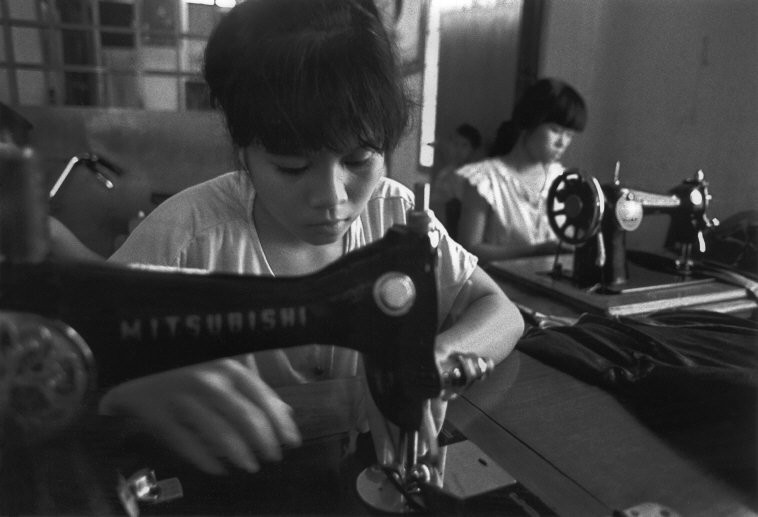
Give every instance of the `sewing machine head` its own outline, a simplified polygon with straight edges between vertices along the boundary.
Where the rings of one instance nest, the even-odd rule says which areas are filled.
[[[27,261],[14,240],[3,240],[0,268],[0,328],[4,363],[19,366],[2,370],[4,391],[0,398],[2,416],[22,422],[26,436],[46,435],[71,418],[62,414],[75,406],[71,393],[85,393],[81,386],[94,382],[95,371],[100,389],[134,378],[185,365],[267,349],[293,347],[316,342],[351,348],[363,353],[370,388],[376,403],[386,418],[407,431],[419,429],[423,402],[439,395],[444,386],[436,365],[434,346],[437,329],[435,272],[437,231],[418,225],[424,218],[410,217],[411,226],[396,226],[381,240],[348,255],[323,270],[308,276],[281,278],[129,267],[102,263],[70,263],[39,260],[36,249]],[[41,383],[36,389],[40,405],[17,404],[20,391],[13,388],[15,382],[25,383],[32,377]],[[25,241],[37,243],[45,239],[45,230],[30,226]],[[42,414],[58,415],[54,421],[43,422]],[[48,372],[50,377],[32,375],[33,370]],[[66,398],[56,395],[66,390]]]
[[[29,154],[8,146],[0,149],[0,320],[0,442],[7,444],[15,439],[32,446],[63,433],[89,408],[93,389],[102,390],[130,379],[191,364],[263,350],[319,343],[351,348],[362,353],[371,396],[384,417],[408,436],[418,433],[428,401],[444,392],[457,393],[470,383],[453,356],[451,370],[439,373],[435,355],[437,326],[436,260],[439,235],[428,216],[428,186],[417,190],[419,209],[409,212],[407,226],[394,226],[382,239],[349,254],[317,273],[300,277],[279,278],[129,267],[103,263],[58,262],[47,259],[47,200]],[[415,461],[405,450],[395,452],[402,483],[422,483]],[[483,362],[481,370],[484,376],[492,363]]]
[[[665,246],[678,252],[677,271],[683,275],[689,275],[694,252],[705,252],[704,232],[714,224],[706,214],[711,197],[703,172],[699,170],[692,178],[686,179],[667,194],[657,194],[625,187],[619,180],[617,165],[613,181],[602,186],[595,178],[574,169],[567,170],[552,184],[548,193],[548,218],[552,228],[561,241],[575,246],[572,280],[584,287],[599,285],[611,288],[625,284],[628,280],[626,232],[637,230],[646,214],[667,213],[671,218]]]

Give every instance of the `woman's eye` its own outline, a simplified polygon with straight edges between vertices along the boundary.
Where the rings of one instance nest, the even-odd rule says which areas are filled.
[[[369,163],[370,159],[371,158],[366,158],[364,159],[354,159],[346,160],[345,159],[344,164],[350,167],[360,167],[365,165]]]
[[[311,164],[308,160],[298,159],[291,159],[280,158],[271,161],[271,164],[281,173],[293,175],[300,174],[308,170]]]
[[[344,158],[343,161],[344,164],[349,167],[360,167],[368,165],[372,160],[376,153],[366,152],[364,153],[358,154]]]
[[[277,169],[281,172],[287,174],[293,175],[300,174],[304,172],[308,169],[308,166],[298,166],[294,167],[292,166],[288,166],[276,165]]]

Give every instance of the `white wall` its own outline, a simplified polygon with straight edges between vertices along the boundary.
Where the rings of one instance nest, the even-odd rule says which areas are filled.
[[[584,95],[589,104],[589,125],[565,156],[565,165],[582,167],[603,182],[610,180],[616,160],[621,161],[621,179],[630,186],[658,192],[666,191],[701,168],[705,173],[714,196],[710,214],[723,219],[737,212],[758,207],[758,3],[754,0],[548,0],[540,74],[564,78]],[[654,248],[660,245],[668,221],[663,216],[650,216],[629,237],[629,247]]]
[[[422,72],[418,72],[405,77],[406,87],[416,106],[412,112],[410,125],[404,137],[392,154],[388,165],[389,176],[412,189],[416,182],[427,182],[429,177],[419,171],[418,159],[419,155],[420,123],[420,105],[422,101]]]
[[[499,0],[491,4],[484,3],[466,7],[447,4],[441,16],[437,103],[435,141],[444,141],[460,123],[470,122],[481,131],[486,147],[491,143],[498,125],[510,116],[516,82],[519,28],[523,0]],[[430,180],[429,174],[421,171],[418,162],[421,112],[423,77],[420,71],[406,77],[406,84],[418,105],[414,112],[413,124],[397,150],[393,154],[390,166],[390,176],[411,187],[416,182]],[[435,160],[442,158],[438,153]],[[434,168],[440,168],[436,162]]]
[[[442,14],[441,20],[439,85],[436,140],[442,141],[451,134],[458,125],[465,122],[472,124],[479,129],[487,146],[491,144],[499,124],[510,117],[515,91],[518,59],[519,27],[522,11],[523,0],[500,1],[496,3],[456,10],[451,7]]]

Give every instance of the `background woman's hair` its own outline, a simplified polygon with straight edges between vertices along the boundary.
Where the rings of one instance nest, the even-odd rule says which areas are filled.
[[[480,131],[476,127],[472,125],[467,123],[463,123],[456,128],[456,132],[460,135],[468,140],[474,150],[479,148],[482,142],[482,137]]]
[[[388,35],[372,0],[247,0],[233,8],[219,23],[210,37],[205,53],[204,75],[210,90],[211,102],[223,112],[233,143],[240,148],[257,142],[269,151],[291,154],[316,151],[320,149],[343,150],[356,144],[386,153],[396,146],[408,124],[409,102],[400,74],[394,45]]]
[[[582,131],[586,125],[587,117],[587,110],[585,102],[579,93],[572,87],[566,83],[557,79],[543,78],[531,85],[523,94],[513,109],[511,119],[501,124],[497,131],[494,142],[490,150],[490,156],[497,156],[509,153],[515,145],[522,132],[529,133],[543,123],[554,123],[569,129],[577,131]]]

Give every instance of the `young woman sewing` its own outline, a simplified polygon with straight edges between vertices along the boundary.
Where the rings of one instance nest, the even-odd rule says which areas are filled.
[[[409,107],[391,42],[371,0],[251,0],[238,4],[220,22],[207,44],[204,73],[213,102],[223,112],[241,167],[183,191],[161,204],[140,224],[110,260],[121,263],[141,263],[273,276],[299,275],[314,272],[350,252],[382,237],[391,225],[404,222],[406,211],[415,205],[411,191],[385,176],[385,156],[394,149],[406,127]],[[296,447],[302,440],[290,407],[277,396],[275,387],[359,374],[359,359],[355,352],[329,347],[312,346],[295,349],[277,350],[177,370],[119,385],[104,397],[100,408],[105,412],[137,417],[152,434],[181,457],[207,473],[222,474],[232,467],[255,472],[263,462],[280,460],[283,447]],[[440,330],[435,347],[440,365],[454,352],[472,352],[499,362],[511,351],[523,329],[522,317],[498,286],[478,267],[476,258],[441,232],[438,275]]]

